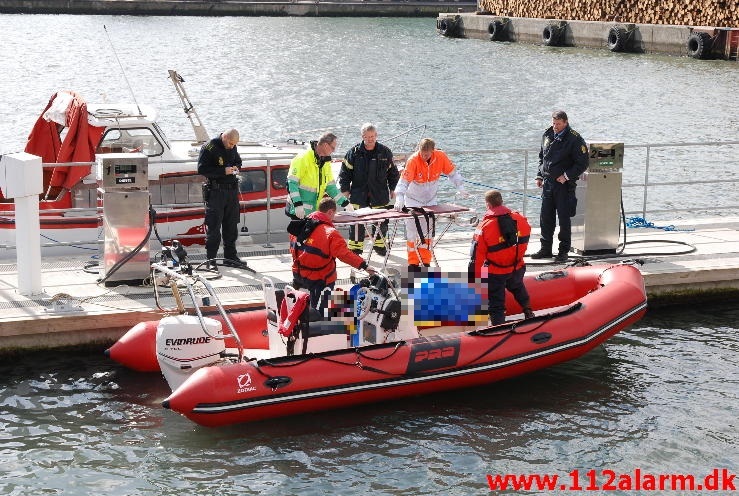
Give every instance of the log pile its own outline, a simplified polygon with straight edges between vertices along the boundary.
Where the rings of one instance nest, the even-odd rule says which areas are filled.
[[[503,16],[535,18],[547,18],[568,20],[607,21],[625,23],[729,27],[739,28],[739,2],[735,0],[573,0],[562,2],[542,2],[538,0],[478,0],[478,8],[482,12]]]

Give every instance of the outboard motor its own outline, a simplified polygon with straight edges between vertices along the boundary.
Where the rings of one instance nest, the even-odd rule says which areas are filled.
[[[214,319],[203,317],[203,321],[206,327],[207,333],[202,328],[200,319],[196,316],[188,315],[162,317],[157,327],[156,347],[157,357],[162,372],[172,391],[176,390],[195,370],[217,362],[225,351],[225,345],[222,332],[222,324]]]

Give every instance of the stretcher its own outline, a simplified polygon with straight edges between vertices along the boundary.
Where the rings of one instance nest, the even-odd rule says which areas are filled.
[[[425,222],[423,214],[408,208],[399,211],[392,209],[376,209],[365,208],[349,212],[341,212],[336,214],[333,222],[337,227],[364,224],[366,233],[373,233],[371,241],[372,246],[376,240],[381,238],[385,241],[386,251],[382,265],[385,270],[397,232],[399,222],[414,218],[414,213],[420,216],[420,220]],[[453,225],[459,224],[460,215],[473,212],[471,208],[453,204],[439,204],[432,206],[422,207],[422,210],[428,214],[433,214],[438,230],[433,242],[428,248],[431,253],[435,266],[439,265],[434,252],[434,248]],[[385,221],[389,222],[387,236],[383,237],[380,226]],[[371,249],[366,259],[369,264],[373,251]],[[472,224],[473,216],[466,224]],[[414,245],[418,246],[418,239]]]

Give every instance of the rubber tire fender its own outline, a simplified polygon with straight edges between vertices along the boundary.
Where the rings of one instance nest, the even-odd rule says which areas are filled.
[[[608,49],[613,52],[619,52],[624,51],[626,47],[627,33],[625,29],[617,26],[614,26],[609,29],[607,40]]]
[[[497,20],[492,20],[488,25],[488,32],[490,36],[490,41],[504,41],[505,38],[504,33],[504,26],[502,22]]]
[[[687,48],[688,56],[698,59],[706,59],[710,54],[712,43],[711,37],[708,33],[702,32],[693,32],[687,42]]]
[[[549,24],[544,27],[542,34],[542,41],[544,45],[549,46],[558,46],[560,39],[560,29],[558,25],[553,24]]]
[[[454,19],[444,18],[439,21],[439,30],[442,35],[447,37],[451,37],[455,35],[457,30],[457,23]]]

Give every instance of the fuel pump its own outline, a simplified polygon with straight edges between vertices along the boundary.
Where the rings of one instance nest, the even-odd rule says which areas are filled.
[[[149,238],[150,232],[148,176],[148,159],[144,154],[136,153],[97,154],[96,173],[99,195],[102,199],[103,209],[104,245],[103,261],[101,267],[102,275],[106,285],[127,283],[140,285],[150,274]]]
[[[579,181],[576,191],[578,202],[576,215],[572,220],[572,250],[583,255],[608,254],[616,254],[619,238],[622,178],[624,143],[589,143],[589,159],[588,168]]]

